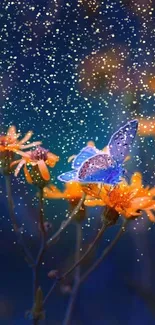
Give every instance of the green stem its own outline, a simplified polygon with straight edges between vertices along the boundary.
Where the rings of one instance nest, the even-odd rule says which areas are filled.
[[[76,268],[74,276],[74,285],[72,290],[70,299],[68,307],[66,313],[63,323],[63,325],[69,325],[71,321],[73,310],[75,303],[76,297],[77,295],[80,282],[80,265]],[[80,257],[80,251],[82,239],[82,232],[81,225],[77,223],[76,226],[77,238],[76,249],[75,256],[75,260],[76,262],[79,261]]]
[[[105,249],[101,255],[97,260],[83,275],[80,280],[80,284],[84,282],[89,275],[96,269],[106,256],[110,253],[113,248],[117,243],[120,238],[125,231],[127,223],[128,223],[128,220],[124,220],[124,221],[121,227],[113,241],[111,241],[111,242],[107,248]]]

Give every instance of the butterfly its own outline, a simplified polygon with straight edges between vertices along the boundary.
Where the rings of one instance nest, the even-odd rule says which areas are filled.
[[[64,173],[58,176],[58,179],[64,182],[69,182],[74,181],[82,183],[104,183],[114,185],[118,183],[121,179],[124,173],[123,163],[129,152],[135,138],[137,132],[138,126],[138,120],[135,119],[128,122],[116,132],[112,136],[108,144],[108,153],[104,153],[104,152],[96,148],[91,146],[87,146],[83,148],[73,161],[72,166],[73,170]]]

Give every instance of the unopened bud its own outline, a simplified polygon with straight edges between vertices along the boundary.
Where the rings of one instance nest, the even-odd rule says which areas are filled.
[[[48,277],[51,278],[56,278],[58,275],[58,270],[52,270],[48,273]]]
[[[62,293],[65,294],[70,294],[72,291],[72,289],[70,285],[61,285],[61,287],[60,288]]]

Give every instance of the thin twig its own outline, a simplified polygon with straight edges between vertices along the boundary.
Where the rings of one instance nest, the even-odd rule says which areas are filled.
[[[6,188],[7,196],[9,211],[10,217],[13,227],[14,231],[17,232],[18,232],[18,224],[17,224],[14,212],[14,205],[12,195],[11,184],[10,175],[6,175],[5,178]]]
[[[69,303],[67,309],[65,317],[63,323],[63,325],[69,325],[71,320],[72,315],[74,306],[75,304],[75,300],[77,295],[80,282],[80,266],[79,264],[75,270],[74,279],[74,285],[71,294]],[[77,238],[76,247],[75,258],[75,262],[78,262],[80,258],[80,251],[82,239],[82,231],[81,224],[78,224],[77,222],[76,227]]]
[[[79,202],[75,208],[67,219],[54,235],[48,240],[46,244],[46,248],[50,247],[50,245],[58,239],[61,233],[71,222],[74,218],[75,214],[77,214],[79,211],[85,199],[86,195],[87,194],[83,193],[82,197],[79,201]],[[47,301],[50,296],[59,282],[59,277],[57,277],[52,285],[44,299],[43,304],[44,305]]]
[[[43,301],[43,305],[45,305],[45,304],[53,291],[55,288],[58,282],[57,278],[52,285],[50,289],[45,297]]]
[[[38,280],[38,268],[42,260],[43,255],[45,251],[46,243],[46,233],[44,225],[44,218],[43,199],[43,190],[44,189],[40,188],[39,197],[39,228],[41,236],[41,240],[40,247],[35,263],[33,267],[33,305],[35,305],[36,299],[36,295],[38,288],[39,285]],[[33,318],[33,325],[38,325],[39,321],[39,319]]]
[[[39,251],[38,255],[36,259],[36,261],[33,267],[33,281],[34,293],[33,291],[34,298],[35,300],[36,293],[38,286],[38,268],[41,262],[43,255],[45,251],[46,241],[46,234],[44,226],[44,218],[43,201],[43,190],[41,187],[39,195],[39,226],[41,237],[41,242]]]
[[[70,215],[64,223],[63,221],[63,223],[55,234],[47,241],[46,246],[48,248],[58,239],[62,231],[64,231],[66,228],[71,222],[74,218],[75,214],[77,214],[81,207],[85,199],[86,195],[87,194],[83,193],[82,197],[77,205]]]
[[[43,190],[41,187],[40,191],[39,200],[39,225],[41,236],[41,244],[40,248],[36,262],[36,264],[39,264],[42,258],[42,256],[44,252],[46,244],[46,233],[44,225],[44,218],[43,201]]]
[[[20,245],[21,245],[23,249],[27,259],[30,265],[32,265],[34,264],[34,260],[29,250],[24,241],[23,236],[22,230],[19,228],[17,223],[16,220],[14,212],[14,204],[12,195],[11,184],[10,175],[6,175],[5,177],[6,187],[7,196],[9,211],[10,217],[13,227],[14,230],[18,237]]]
[[[104,232],[105,232],[109,225],[109,223],[103,223],[103,224],[100,230],[97,235],[84,254],[70,269],[61,276],[59,277],[59,281],[63,280],[64,279],[70,274],[71,274],[76,267],[80,264],[81,264],[84,259],[89,255],[95,246],[101,238]]]
[[[128,220],[124,220],[124,221],[121,227],[115,237],[114,240],[112,240],[108,247],[105,249],[101,255],[97,260],[83,275],[80,280],[80,284],[84,282],[87,277],[96,269],[103,260],[117,243],[120,238],[125,231],[127,223],[128,223]]]

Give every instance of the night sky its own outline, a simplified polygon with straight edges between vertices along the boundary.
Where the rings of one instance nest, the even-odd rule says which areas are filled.
[[[155,80],[155,17],[153,0],[122,0],[118,1],[104,0],[37,0],[5,1],[0,4],[0,111],[1,133],[6,132],[10,125],[15,125],[22,138],[28,130],[34,131],[33,140],[41,140],[44,147],[59,156],[60,160],[51,173],[52,182],[62,189],[62,184],[56,179],[59,174],[70,169],[67,160],[71,155],[76,154],[89,140],[93,140],[98,148],[102,149],[108,142],[113,132],[129,120],[138,117],[153,118],[155,106],[155,86],[151,80]],[[117,245],[103,263],[80,288],[74,309],[72,325],[153,325],[155,321],[155,256],[154,252],[155,236],[154,225],[145,217],[132,223]],[[0,184],[0,243],[1,251],[0,304],[0,325],[26,325],[31,323],[23,314],[32,307],[32,281],[31,270],[26,264],[10,222],[4,180],[1,175]],[[13,194],[16,216],[19,224],[23,224],[25,239],[35,253],[38,246],[38,235],[36,223],[38,212],[38,201],[35,188],[27,184],[22,171],[18,178],[12,177]],[[41,283],[46,293],[52,281],[46,277],[50,269],[62,268],[71,259],[74,252],[75,236],[75,225],[70,225],[63,234],[60,240],[45,256],[40,272]],[[138,135],[133,145],[131,162],[129,162],[129,175],[138,170],[143,173],[145,185],[155,185],[154,174],[154,137],[143,138]],[[47,319],[42,325],[58,325],[62,324],[69,296],[64,294],[57,288],[46,305]],[[64,219],[68,206],[66,201],[46,201],[45,212],[55,231]],[[83,224],[83,243],[88,245],[99,224],[99,210],[88,211],[92,217],[91,221],[86,220]],[[120,220],[105,236],[95,255],[96,257],[114,236],[120,225]],[[145,297],[140,292],[145,290]]]

